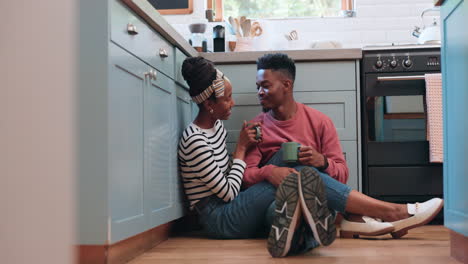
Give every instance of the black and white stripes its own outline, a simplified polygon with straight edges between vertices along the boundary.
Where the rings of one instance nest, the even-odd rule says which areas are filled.
[[[215,194],[226,202],[233,200],[239,193],[242,181],[243,175],[246,165],[244,161],[237,159],[233,160],[232,166],[230,166],[229,158],[226,146],[226,141],[227,133],[223,126],[222,122],[218,120],[211,131],[201,129],[194,124],[190,124],[184,131],[180,140],[178,153],[180,166],[185,192],[190,202],[191,208],[202,198]]]

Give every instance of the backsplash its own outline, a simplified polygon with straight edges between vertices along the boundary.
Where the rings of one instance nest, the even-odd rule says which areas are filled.
[[[348,18],[311,18],[289,19],[273,19],[259,20],[264,29],[264,33],[259,40],[264,50],[275,49],[288,49],[288,42],[283,35],[293,30],[298,32],[300,43],[293,48],[310,48],[315,41],[337,41],[345,48],[359,48],[366,45],[376,45],[396,43],[416,43],[418,39],[412,36],[414,26],[424,26],[420,16],[422,11],[433,6],[434,0],[414,0],[410,1],[402,0],[355,0],[356,17]],[[197,19],[204,18],[205,0],[194,0],[194,12],[190,15],[170,15],[164,16],[168,21],[187,40],[190,36],[188,24]],[[434,18],[439,24],[439,16],[436,11],[425,14],[424,21],[428,25]],[[221,23],[210,23],[206,35],[209,40],[211,36],[212,27]],[[211,49],[211,42],[207,47]]]

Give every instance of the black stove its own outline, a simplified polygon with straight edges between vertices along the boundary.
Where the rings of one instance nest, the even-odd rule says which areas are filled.
[[[440,46],[432,45],[403,45],[399,46],[373,46],[363,48],[363,58],[361,66],[361,112],[363,175],[363,192],[373,197],[383,200],[400,203],[411,202],[420,202],[433,197],[442,197],[442,163],[429,163],[429,145],[426,138],[425,79],[425,73],[439,73],[441,68],[440,53]]]

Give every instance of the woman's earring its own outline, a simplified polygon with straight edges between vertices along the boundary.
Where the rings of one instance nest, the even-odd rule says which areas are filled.
[[[214,113],[213,109],[210,109],[209,111],[212,115]]]

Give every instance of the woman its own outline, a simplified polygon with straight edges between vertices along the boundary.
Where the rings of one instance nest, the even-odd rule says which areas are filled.
[[[320,245],[330,245],[335,238],[334,215],[327,207],[340,212],[361,213],[367,209],[375,217],[390,221],[397,225],[411,228],[428,220],[440,210],[442,203],[441,199],[420,205],[421,209],[414,208],[418,205],[408,205],[408,212],[417,210],[412,217],[406,212],[406,205],[398,205],[403,210],[393,215],[384,214],[385,210],[376,210],[396,205],[376,200],[355,191],[351,191],[347,186],[327,177],[321,179],[320,175],[307,167],[298,172],[294,170],[277,189],[268,182],[261,182],[241,192],[240,189],[245,168],[244,156],[247,150],[262,139],[256,140],[253,126],[262,125],[257,123],[248,125],[244,121],[236,148],[233,154],[233,160],[230,166],[226,145],[226,132],[221,121],[229,118],[234,102],[232,98],[232,88],[228,79],[214,67],[213,63],[200,57],[185,59],[182,68],[182,73],[190,88],[189,92],[194,102],[198,104],[200,111],[194,121],[184,130],[179,146],[179,159],[185,192],[190,202],[190,207],[198,212],[203,231],[209,236],[217,238],[246,238],[254,236],[260,231],[270,230],[270,236],[268,240],[268,248],[271,255],[277,257],[304,252]],[[373,234],[378,235],[395,230],[391,223],[383,223],[373,219],[365,218],[370,224],[363,224],[346,221],[349,232],[358,230],[362,234]],[[277,206],[272,217],[270,206],[274,207],[275,193],[277,205],[279,200],[287,202],[290,196],[301,196],[301,203],[296,197],[293,215],[289,214]],[[322,228],[317,228],[310,222],[319,221]],[[320,203],[309,203],[316,198],[320,199]],[[419,215],[418,210],[424,213]]]
[[[182,68],[182,74],[190,87],[189,94],[199,107],[199,113],[193,122],[184,130],[179,146],[179,159],[185,192],[190,203],[190,208],[198,212],[200,222],[206,234],[216,238],[246,238],[255,236],[259,230],[268,229],[265,225],[265,216],[268,208],[273,201],[276,188],[269,183],[260,183],[243,192],[240,192],[244,170],[246,166],[243,160],[248,148],[259,141],[255,139],[255,131],[252,127],[259,124],[243,124],[235,151],[234,151],[232,164],[230,164],[225,142],[227,134],[221,121],[229,118],[234,102],[232,98],[232,88],[229,80],[216,70],[211,62],[200,57],[185,59]]]

